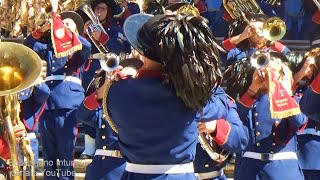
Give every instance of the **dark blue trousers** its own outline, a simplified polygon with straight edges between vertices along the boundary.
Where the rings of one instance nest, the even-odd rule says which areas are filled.
[[[77,135],[77,130],[76,109],[71,110],[69,109],[60,109],[56,110],[46,110],[42,116],[40,122],[40,130],[43,149],[44,165],[44,180],[59,179],[64,179],[73,180],[75,173],[73,165],[73,153],[76,139]],[[57,173],[59,173],[59,177],[58,179]],[[60,159],[58,164],[57,159]]]

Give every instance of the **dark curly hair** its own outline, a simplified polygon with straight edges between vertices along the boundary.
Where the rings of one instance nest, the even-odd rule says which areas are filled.
[[[204,18],[180,14],[175,16],[166,16],[162,15],[158,17],[146,28],[141,28],[140,31],[139,42],[141,39],[148,48],[152,47],[148,57],[153,60],[157,61],[163,65],[166,73],[166,82],[173,85],[176,91],[177,96],[182,99],[182,100],[187,107],[192,110],[201,111],[201,110],[210,98],[215,88],[221,84],[222,76],[219,68],[220,64],[219,46],[211,31],[208,26],[208,21]],[[151,34],[153,38],[149,38]]]

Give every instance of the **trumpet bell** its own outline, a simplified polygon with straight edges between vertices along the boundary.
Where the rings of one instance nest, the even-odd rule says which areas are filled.
[[[283,38],[286,32],[286,26],[284,21],[277,17],[272,17],[274,18],[269,18],[268,20],[264,22],[262,29],[263,29],[263,36],[267,39],[271,41],[277,41]]]
[[[101,60],[100,58],[100,63],[101,67],[104,71],[109,72],[114,70],[118,67],[120,63],[120,59],[116,54],[112,53],[107,53]]]
[[[251,55],[250,60],[251,65],[256,68],[259,69],[266,67],[269,63],[269,59],[270,59],[269,53],[261,50],[258,50],[256,51]]]
[[[34,84],[41,76],[42,68],[41,58],[31,49],[21,44],[10,42],[0,42],[0,96],[4,96],[14,94],[24,90],[28,88]]]

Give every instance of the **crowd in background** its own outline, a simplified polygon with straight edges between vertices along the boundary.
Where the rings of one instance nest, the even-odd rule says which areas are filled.
[[[287,32],[284,39],[301,40],[311,40],[315,37],[312,36],[316,30],[316,24],[312,22],[312,17],[318,8],[314,5],[313,0],[282,0],[272,5],[262,0],[256,0],[264,13],[270,17],[276,16],[284,20],[286,24]],[[15,13],[9,13],[6,10],[8,6],[8,1],[4,0],[0,0],[0,12],[1,16],[0,20],[1,28],[1,37],[25,37],[28,32],[30,33],[36,26],[36,21],[42,18],[45,11],[45,1],[41,1],[40,3],[35,3],[35,1],[13,1],[17,4],[17,8],[12,8],[12,11],[20,11]],[[223,5],[223,0],[200,0],[200,2],[207,6],[201,10],[202,16],[206,17],[210,22],[209,26],[213,33],[217,37],[225,37],[230,20]],[[61,1],[60,9],[64,11],[71,10],[75,10],[80,5],[82,1],[66,0],[67,1]],[[27,9],[22,7],[27,5]],[[10,16],[15,14],[15,18]],[[12,18],[12,23],[8,22]],[[22,2],[20,6],[18,2]]]

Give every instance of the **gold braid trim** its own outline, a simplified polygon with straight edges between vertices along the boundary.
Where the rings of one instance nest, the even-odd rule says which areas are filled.
[[[115,81],[118,81],[118,79],[116,75],[114,80],[112,80],[108,81],[104,96],[102,100],[102,103],[103,113],[106,117],[106,120],[107,122],[114,132],[118,133],[118,130],[114,122],[111,118],[108,112],[108,107],[107,100],[110,88]]]

